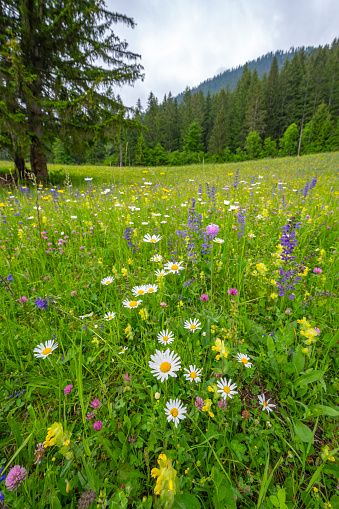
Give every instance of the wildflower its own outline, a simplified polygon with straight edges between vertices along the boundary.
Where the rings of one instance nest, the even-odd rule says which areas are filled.
[[[89,491],[82,493],[78,503],[78,509],[87,509],[95,502],[97,497],[96,492],[90,489]]]
[[[205,400],[205,404],[202,408],[202,411],[207,412],[205,411],[209,412],[211,409],[212,404],[212,400],[211,399],[207,399]]]
[[[147,293],[147,289],[146,285],[142,285],[140,286],[136,286],[132,288],[132,294],[137,297],[146,293]]]
[[[164,507],[172,507],[174,502],[174,498],[175,494],[179,491],[179,481],[177,477],[177,472],[172,466],[172,461],[169,457],[168,459],[165,454],[160,454],[158,460],[159,468],[153,468],[151,471],[151,476],[158,479],[157,480],[154,492],[155,494],[160,496],[159,501],[159,506]]]
[[[77,292],[75,291],[71,291],[71,296],[73,297],[77,295]]]
[[[217,383],[218,388],[220,389],[216,391],[221,394],[222,398],[227,399],[227,397],[233,398],[231,397],[234,395],[239,393],[233,389],[236,389],[237,387],[235,383],[231,384],[232,380],[227,381],[227,379],[225,378],[221,378]]]
[[[132,379],[130,378],[128,373],[127,373],[123,375],[124,381],[128,382]]]
[[[104,317],[105,320],[108,321],[109,321],[115,318],[116,314],[116,313],[112,311],[107,313],[106,313]]]
[[[91,312],[91,313],[83,315],[78,318],[82,319],[87,318],[93,316],[93,312]]]
[[[64,394],[67,395],[71,393],[73,388],[73,385],[67,385],[64,389]]]
[[[204,407],[205,403],[203,399],[201,397],[197,396],[195,400],[195,405],[198,409],[199,412],[203,407]]]
[[[174,421],[175,425],[175,427],[177,427],[180,421],[180,419],[186,419],[185,415],[187,412],[187,408],[183,406],[181,401],[177,399],[175,400],[170,399],[169,402],[167,402],[165,410],[165,414],[167,415],[167,422]]]
[[[290,314],[291,313],[291,309],[287,308],[285,311],[285,314]]]
[[[187,381],[193,382],[194,381],[197,383],[201,381],[201,377],[200,379],[201,374],[201,370],[197,369],[195,365],[190,365],[188,370],[186,367],[184,370],[186,373],[184,375]]]
[[[126,347],[122,347],[124,348],[119,352],[117,353],[120,355],[125,353],[128,349],[127,345]]]
[[[315,274],[321,274],[322,273],[322,269],[318,268],[314,268],[313,271]]]
[[[162,261],[163,257],[159,254],[154,255],[152,258],[151,256],[151,261],[156,262],[158,262]]]
[[[97,421],[93,423],[93,428],[95,431],[99,431],[101,430],[103,425],[101,421]]]
[[[34,464],[39,464],[41,463],[41,459],[44,457],[46,452],[43,443],[38,443],[34,452],[35,460]],[[1,477],[0,480],[1,482]]]
[[[227,290],[227,293],[232,296],[237,296],[238,294],[238,290],[235,288],[231,288]]]
[[[213,242],[220,244],[224,243],[224,240],[216,237],[216,238],[213,239]]]
[[[137,435],[135,433],[133,437],[131,434],[128,438],[128,441],[133,444],[136,440]]]
[[[23,304],[24,303],[28,301],[26,300],[28,300],[26,296],[23,296],[19,298],[19,303]]]
[[[184,262],[167,262],[164,267],[165,270],[169,272],[167,273],[179,274],[180,272],[180,270],[184,270],[184,267],[182,267],[182,263]]]
[[[129,309],[137,308],[142,302],[141,300],[134,301],[130,301],[127,299],[126,298],[123,302],[124,307],[128,308]]]
[[[155,272],[155,276],[158,278],[160,278],[165,277],[167,273],[163,270],[156,270]]]
[[[7,476],[5,483],[6,488],[10,491],[16,491],[20,486],[22,482],[26,479],[28,474],[26,469],[25,468],[18,465],[14,465],[16,466],[12,467]]]
[[[159,400],[161,396],[162,395],[158,392],[156,392],[154,396],[156,400]]]
[[[270,399],[266,401],[265,399],[265,395],[263,394],[264,395],[259,395],[258,398],[260,404],[263,405],[263,410],[265,411],[266,409],[268,413],[272,411],[272,409],[277,405],[271,404],[268,402],[272,400]]]
[[[201,323],[195,317],[192,321],[191,317],[190,319],[185,321],[184,326],[185,329],[191,330],[191,331],[193,334],[196,330],[201,329]]]
[[[159,333],[157,337],[158,342],[165,345],[173,342],[175,338],[173,332],[172,332],[167,329],[160,332]]]
[[[37,346],[33,351],[35,357],[38,358],[45,358],[49,355],[57,348],[58,348],[58,343],[54,343],[54,340],[50,340],[46,342],[45,343],[45,344],[42,343]]]
[[[150,243],[158,243],[162,238],[162,236],[157,235],[153,235],[151,236],[150,234],[146,234],[143,238],[143,242]]]
[[[226,399],[222,398],[221,398],[218,403],[218,407],[221,409],[225,409],[227,408],[227,404]]]
[[[101,401],[97,398],[95,398],[90,404],[91,407],[95,409],[98,409],[100,407],[101,403]]]
[[[45,310],[48,308],[48,298],[51,304],[52,303],[53,303],[52,297],[46,297],[45,299],[41,299],[40,296],[35,302],[35,303],[37,307],[42,309]]]
[[[86,416],[86,420],[88,421],[94,418],[95,417],[95,413],[93,412],[88,412]]]
[[[108,285],[112,283],[115,279],[114,277],[107,277],[101,280],[101,284],[106,285]]]
[[[246,420],[248,420],[250,417],[250,412],[248,410],[244,410],[242,413],[242,418]]]
[[[157,292],[158,289],[158,285],[146,285],[146,293],[153,293]]]
[[[206,229],[207,235],[208,233],[211,237],[215,237],[218,234],[219,230],[219,226],[216,225],[211,223],[211,224],[208,225]]]
[[[274,299],[278,298],[278,294],[277,294],[273,292],[270,296],[270,298],[274,300]]]
[[[161,302],[160,305],[161,308],[166,308],[167,306],[168,305],[164,302]]]
[[[140,309],[139,313],[141,317],[142,320],[147,320],[149,315],[148,316],[148,312],[146,308],[141,308],[143,309]]]
[[[227,358],[230,352],[230,350],[229,348],[225,346],[225,342],[224,341],[217,338],[213,347],[212,345],[212,350],[215,351],[219,352],[216,357],[216,360],[218,360],[222,357]]]
[[[251,361],[250,363],[250,358],[245,354],[238,353],[237,356],[237,358],[238,362],[243,363],[246,368],[250,368],[252,365]]]
[[[180,357],[176,354],[168,349],[164,352],[156,350],[155,354],[151,356],[151,361],[148,363],[152,373],[156,378],[162,382],[170,377],[168,376],[177,377],[176,373],[174,373],[180,369],[181,365]]]
[[[209,299],[208,295],[206,294],[202,294],[200,298],[200,300],[204,301],[202,302],[207,302]]]

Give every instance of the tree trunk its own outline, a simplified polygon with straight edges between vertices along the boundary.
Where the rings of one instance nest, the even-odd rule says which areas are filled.
[[[33,136],[31,144],[31,149],[30,158],[31,170],[36,176],[38,181],[41,182],[41,181],[46,182],[48,179],[48,174],[46,157],[45,153],[41,150],[38,138]]]
[[[25,162],[24,158],[20,156],[16,153],[14,157],[14,161],[16,170],[19,178],[22,179],[24,179],[26,170]]]

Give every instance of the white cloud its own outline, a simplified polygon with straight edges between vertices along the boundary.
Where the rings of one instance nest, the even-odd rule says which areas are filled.
[[[338,36],[339,2],[331,0],[172,0],[106,0],[109,9],[132,17],[138,26],[133,30],[129,29],[120,24],[113,28],[121,39],[126,39],[131,51],[141,54],[146,80],[136,82],[133,88],[125,86],[117,90],[128,105],[134,105],[140,96],[144,108],[150,90],[161,100],[170,90],[174,96],[184,90],[186,86],[193,87],[223,70],[238,66],[263,54],[280,49],[287,50],[292,46],[323,45],[330,42]]]

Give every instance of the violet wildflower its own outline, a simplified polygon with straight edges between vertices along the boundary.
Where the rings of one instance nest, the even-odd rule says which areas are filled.
[[[99,431],[101,430],[103,425],[101,421],[96,421],[95,423],[94,421],[93,427],[95,431]]]
[[[64,389],[64,394],[67,395],[71,393],[73,388],[73,385],[67,385]]]
[[[12,467],[7,476],[5,484],[7,489],[10,491],[13,491],[18,489],[23,481],[26,479],[27,475],[27,470],[23,467],[18,466],[20,465],[14,465],[16,466]]]
[[[86,420],[88,421],[92,420],[95,416],[95,413],[93,412],[88,412],[86,416]]]
[[[127,373],[123,375],[124,381],[128,382],[132,379],[130,378],[128,373]]]
[[[205,404],[204,400],[201,397],[197,396],[195,400],[195,405],[198,409],[199,412],[203,407]]]
[[[138,435],[134,434],[134,436],[132,435],[131,434],[128,438],[129,442],[133,444],[136,440],[136,436]]]
[[[35,302],[36,306],[41,309],[46,310],[48,307],[48,300],[49,298],[50,304],[53,303],[52,297],[46,297],[45,299],[41,299],[40,296]]]
[[[313,269],[313,272],[316,274],[320,274],[322,273],[322,269],[321,268],[317,268],[317,267]]]
[[[318,336],[320,333],[320,329],[318,327],[314,327],[314,329],[317,333]]]
[[[206,229],[207,234],[209,234],[212,238],[216,236],[218,234],[219,230],[219,226],[216,225],[212,223],[208,225]]]
[[[232,296],[237,296],[238,294],[238,290],[235,288],[231,288],[227,290],[227,293]]]
[[[28,300],[26,296],[23,296],[19,298],[19,303],[24,304]]]
[[[161,308],[166,308],[167,306],[168,305],[164,302],[161,302],[160,305]]]
[[[209,299],[209,298],[207,294],[202,294],[200,298],[200,300],[205,301],[203,302],[207,302]]]
[[[227,403],[225,399],[223,398],[222,397],[220,401],[219,399],[218,405],[220,409],[226,409],[227,407]]]
[[[72,297],[77,295],[77,292],[75,291],[71,291],[71,295]]]
[[[101,403],[101,401],[97,398],[95,398],[90,404],[91,407],[95,409],[98,409],[100,407]]]
[[[41,463],[41,459],[45,456],[46,452],[47,452],[45,447],[44,449],[44,444],[42,443],[38,443],[34,452],[35,460],[34,465],[39,464]]]
[[[97,497],[96,492],[90,489],[89,491],[82,493],[81,497],[79,500],[78,505],[78,509],[87,509],[95,502]]]

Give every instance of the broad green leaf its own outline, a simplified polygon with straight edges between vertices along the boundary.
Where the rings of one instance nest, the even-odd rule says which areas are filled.
[[[304,424],[300,421],[296,419],[293,422],[296,435],[300,438],[302,442],[309,443],[312,438],[312,431]]]
[[[305,357],[301,350],[301,348],[299,344],[292,356],[292,360],[295,367],[296,371],[298,375],[303,371],[305,364]]]
[[[294,385],[296,387],[314,382],[318,381],[323,375],[324,371],[317,370],[305,375],[303,375],[296,380]]]
[[[312,410],[318,415],[326,415],[332,417],[339,417],[339,410],[333,407],[323,405],[319,404],[315,404]]]

